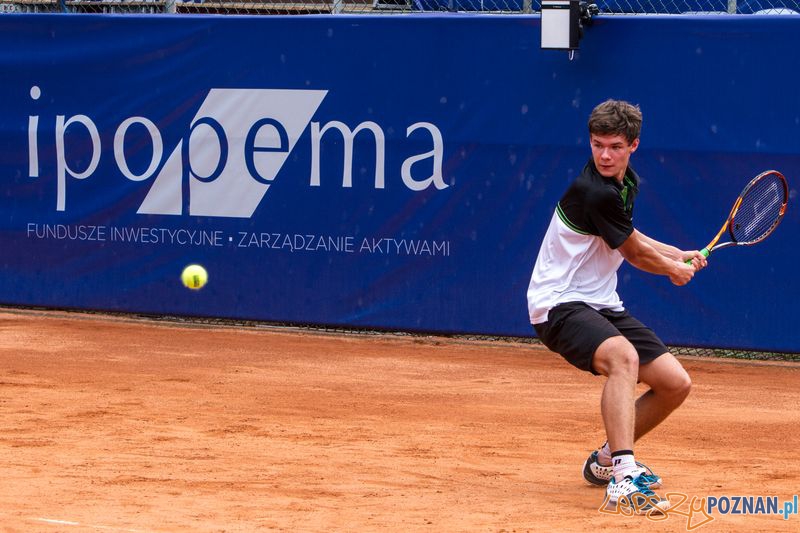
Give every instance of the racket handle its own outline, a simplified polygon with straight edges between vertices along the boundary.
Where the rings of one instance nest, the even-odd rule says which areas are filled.
[[[707,248],[703,248],[700,252],[704,257],[708,257],[710,254],[710,250]],[[688,260],[684,262],[687,264],[691,264],[691,260]]]

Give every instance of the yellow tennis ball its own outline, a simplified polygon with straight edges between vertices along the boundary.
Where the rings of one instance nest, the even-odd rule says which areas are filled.
[[[208,282],[208,273],[203,266],[196,264],[192,264],[187,266],[186,266],[182,272],[181,277],[183,284],[188,288],[194,290],[199,290]]]

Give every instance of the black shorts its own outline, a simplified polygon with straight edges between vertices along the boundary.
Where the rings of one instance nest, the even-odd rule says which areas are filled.
[[[548,312],[548,321],[534,326],[537,335],[547,348],[559,354],[575,367],[599,375],[592,365],[593,356],[600,344],[609,338],[622,335],[634,346],[638,353],[640,365],[646,364],[669,351],[651,329],[645,326],[626,311],[596,310],[581,302],[569,302],[558,305]]]

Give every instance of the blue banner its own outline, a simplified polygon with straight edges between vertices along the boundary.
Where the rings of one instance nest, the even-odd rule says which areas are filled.
[[[432,332],[532,336],[524,297],[539,244],[559,196],[589,158],[586,118],[594,105],[611,96],[639,103],[645,115],[642,143],[632,162],[644,179],[636,210],[636,227],[655,238],[685,248],[701,248],[715,234],[745,182],[772,167],[788,175],[792,194],[788,214],[776,234],[758,247],[720,251],[688,287],[674,288],[667,279],[622,267],[619,290],[627,307],[671,344],[800,351],[800,338],[788,325],[796,321],[798,214],[793,206],[800,177],[800,109],[797,60],[788,52],[800,46],[800,21],[790,17],[598,17],[572,61],[565,52],[539,50],[539,18],[453,15],[253,17],[6,15],[0,17],[0,143],[2,259],[0,301],[9,304],[214,317]],[[181,286],[180,271],[191,262],[207,268],[210,283],[194,292]]]

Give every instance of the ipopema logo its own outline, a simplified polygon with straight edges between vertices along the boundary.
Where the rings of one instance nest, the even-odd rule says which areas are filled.
[[[328,90],[259,89],[213,89],[209,91],[175,147],[165,150],[162,134],[156,123],[144,116],[131,116],[121,121],[113,135],[113,152],[116,175],[134,182],[152,182],[137,214],[183,215],[250,218],[260,204],[304,132],[310,126],[309,187],[320,187],[323,166],[321,146],[326,136],[339,140],[343,150],[341,188],[353,187],[353,157],[355,136],[362,135],[373,140],[375,168],[370,185],[378,190],[386,187],[386,148],[384,128],[376,122],[366,121],[352,127],[343,121],[333,120],[323,123],[312,120],[327,95]],[[68,192],[70,180],[84,180],[94,176],[100,164],[103,137],[90,115],[76,114],[71,116],[55,115],[52,121],[56,158],[55,165],[56,211],[67,211],[69,204]],[[432,187],[440,191],[448,187],[442,174],[444,142],[440,129],[430,122],[417,122],[406,127],[406,137],[428,142],[430,149],[407,157],[397,171],[399,181],[410,191],[422,191]],[[40,174],[39,138],[49,130],[40,114],[28,116],[29,177],[38,178]],[[152,148],[149,164],[140,173],[131,169],[125,141],[134,135],[143,136]],[[68,129],[70,134],[81,137],[90,148],[88,161],[79,164],[68,154],[66,139]],[[42,95],[41,89],[35,85],[29,93],[36,102]],[[412,172],[414,166],[424,169]]]
[[[192,215],[228,217],[250,217],[264,196],[328,91],[212,89],[193,119],[187,135],[171,153],[137,212],[143,214],[182,214],[184,210],[183,183],[189,184],[187,212]]]

